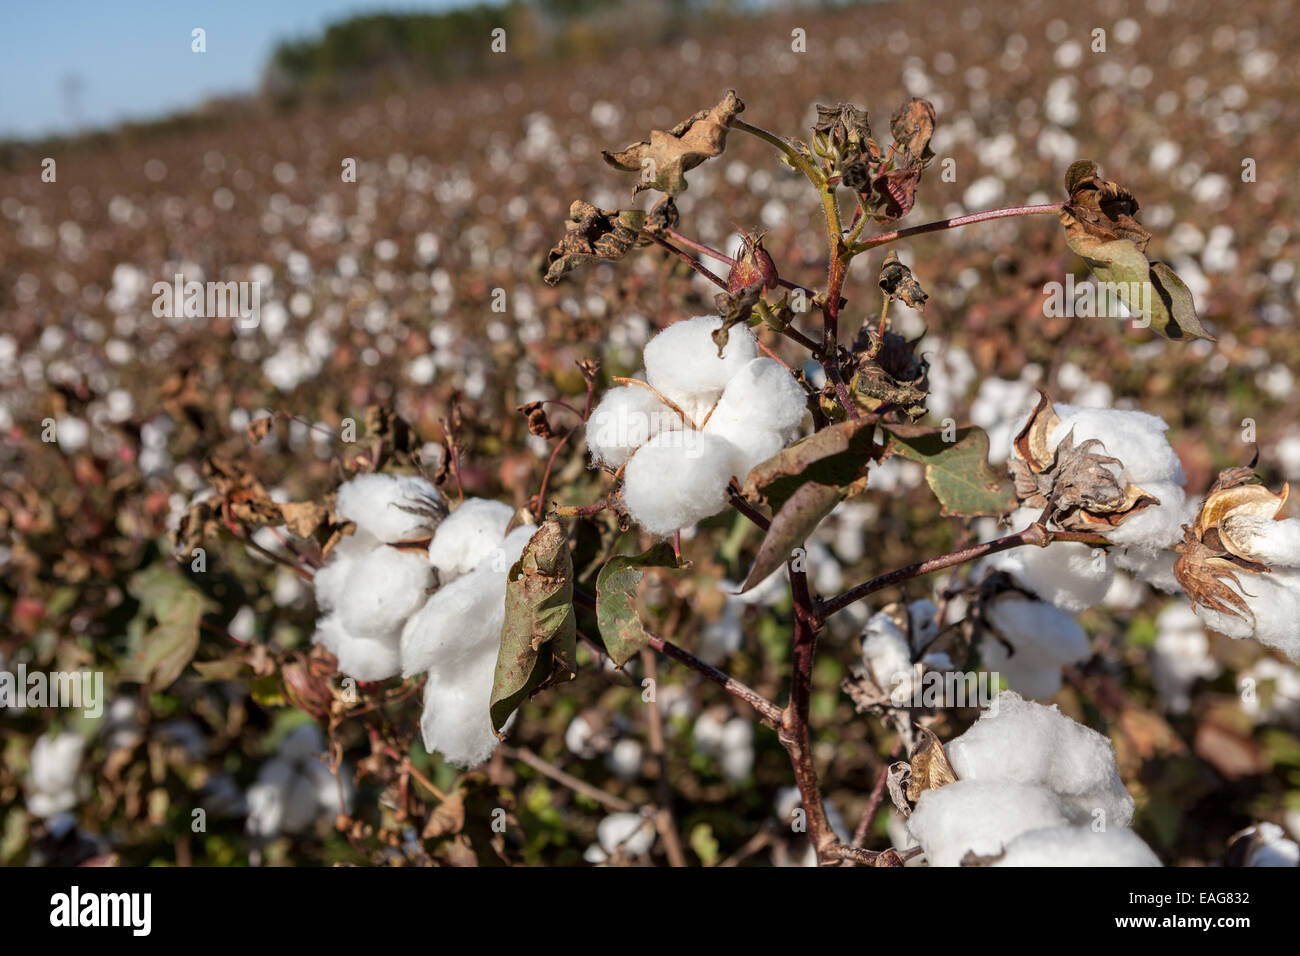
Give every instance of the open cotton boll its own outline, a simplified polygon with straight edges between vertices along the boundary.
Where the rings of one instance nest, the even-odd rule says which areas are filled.
[[[1154,550],[1147,548],[1121,548],[1115,556],[1115,562],[1118,567],[1131,572],[1141,581],[1159,590],[1172,594],[1180,593],[1181,589],[1174,574],[1174,566],[1178,556],[1175,552],[1167,550]],[[1192,518],[1187,518],[1185,522],[1191,524]]]
[[[1010,593],[998,597],[989,603],[985,616],[992,628],[1014,648],[1014,654],[992,635],[985,635],[979,647],[985,670],[997,672],[1006,678],[1010,687],[1028,697],[1049,698],[1061,687],[1063,667],[1086,660],[1091,654],[1086,634],[1074,619],[1054,605]]]
[[[1142,485],[1143,490],[1159,500],[1159,504],[1147,507],[1127,517],[1119,526],[1101,532],[1110,540],[1120,545],[1149,549],[1161,549],[1171,547],[1183,539],[1182,525],[1187,521],[1185,492],[1179,484],[1172,482],[1149,482]]]
[[[472,570],[501,543],[515,512],[510,506],[492,499],[470,498],[465,501],[441,523],[434,535],[428,550],[428,562],[438,571],[440,583],[444,585],[455,578]]]
[[[476,566],[475,570],[489,570],[507,573],[520,558],[524,549],[538,529],[535,525],[521,525],[510,532],[498,546],[490,550]]]
[[[1220,665],[1209,655],[1209,641],[1202,624],[1189,605],[1180,601],[1168,604],[1156,618],[1157,635],[1151,654],[1153,681],[1159,695],[1165,702],[1170,712],[1177,714],[1186,713],[1190,705],[1189,689],[1200,678],[1212,679],[1221,671]]]
[[[445,679],[453,679],[475,663],[485,647],[494,648],[498,645],[505,618],[504,604],[508,573],[484,567],[456,579],[430,596],[422,608],[405,623],[400,639],[401,673],[406,677],[434,668]]]
[[[434,485],[420,476],[381,474],[361,474],[339,486],[336,497],[336,510],[339,515],[355,523],[359,529],[383,542],[389,543],[424,536],[432,531],[446,511],[445,501]],[[412,508],[423,509],[426,513],[411,513]]]
[[[650,390],[639,386],[621,386],[608,390],[593,410],[585,426],[586,444],[595,462],[616,469],[622,465],[636,449],[664,430],[675,430],[683,427],[681,417],[667,406]]]
[[[1117,828],[1095,831],[1089,826],[1038,828],[1021,834],[1006,845],[1003,857],[990,865],[997,867],[1157,867],[1163,865],[1144,841],[1129,829]]]
[[[995,855],[1021,834],[1031,830],[1068,825],[1072,822],[1060,798],[1046,787],[1007,781],[960,779],[948,785],[923,792],[908,822],[908,829],[922,847],[931,866],[957,867],[968,852],[980,856]]]
[[[604,818],[597,826],[597,844],[590,848],[587,856],[588,862],[603,862],[615,856],[636,857],[646,854],[654,843],[655,829],[651,820],[634,813],[614,813]]]
[[[720,512],[727,504],[726,490],[731,477],[734,446],[724,439],[694,431],[663,433],[639,449],[628,462],[624,475],[623,497],[630,517],[652,534],[666,536]]]
[[[1165,436],[1169,426],[1160,418],[1141,411],[1083,407],[1056,403],[1054,407],[1060,421],[1049,438],[1049,447],[1054,449],[1072,430],[1075,446],[1092,439],[1102,442],[1107,456],[1119,459],[1123,466],[1123,477],[1145,489],[1148,483],[1171,482],[1181,487],[1184,477],[1181,463]]]
[[[1109,588],[1114,574],[1114,560],[1106,551],[1077,542],[1055,542],[1045,547],[1021,547],[998,553],[987,559],[985,566],[1006,572],[1020,585],[1044,600],[1074,614],[1101,603]],[[1030,508],[1019,508],[1010,517],[1011,531],[1018,532],[1030,526],[1042,512]]]
[[[353,564],[344,582],[343,593],[337,601],[342,624],[349,633],[358,637],[377,639],[399,632],[407,617],[423,604],[433,575],[423,554],[382,546],[368,553]]]
[[[345,593],[345,582],[356,562],[379,546],[380,542],[370,534],[359,531],[353,535],[342,538],[331,550],[324,565],[316,571],[312,581],[317,607],[324,611],[334,610]]]
[[[1061,714],[1058,709],[1022,699],[1016,692],[1003,691],[968,730],[944,747],[959,781],[991,781],[1014,782],[1045,787],[1062,797],[1073,818],[1070,823],[1092,824],[1101,810],[1106,827],[1127,826],[1132,818],[1134,803],[1119,777],[1112,745],[1105,736]]]
[[[1263,822],[1246,828],[1232,837],[1232,848],[1244,847],[1244,852],[1240,852],[1240,866],[1253,867],[1300,867],[1300,845],[1289,839],[1281,827],[1271,822]]]
[[[642,765],[643,749],[639,741],[629,738],[623,738],[618,741],[606,756],[606,765],[610,771],[622,780],[629,781],[636,779],[640,774]]]
[[[863,633],[862,648],[863,664],[875,682],[895,703],[904,704],[912,700],[916,675],[906,638],[888,614],[881,612],[870,618]]]
[[[648,383],[695,418],[701,408],[705,411],[717,400],[730,380],[748,363],[758,356],[757,340],[752,331],[740,324],[729,329],[729,338],[720,358],[712,334],[723,323],[719,316],[698,316],[669,326],[651,339],[643,351]]]
[[[85,742],[79,734],[67,732],[54,735],[48,732],[38,737],[32,748],[27,786],[26,807],[33,815],[48,819],[72,809],[79,800],[78,775]]]
[[[291,763],[281,758],[273,758],[262,765],[255,781],[247,791],[248,814],[245,826],[251,835],[266,838],[274,837],[282,831],[285,813],[295,776]]]
[[[488,759],[499,742],[491,727],[490,702],[497,654],[493,651],[481,655],[464,673],[451,679],[445,679],[435,670],[430,671],[426,683],[421,725],[423,742],[427,752],[440,752],[448,762],[466,768],[474,766]]]
[[[400,671],[399,642],[390,636],[375,638],[360,637],[353,634],[344,626],[340,614],[336,612],[318,620],[311,643],[322,645],[337,658],[339,672],[362,682],[380,681],[396,676]]]
[[[1271,567],[1300,567],[1300,519],[1269,520],[1257,517],[1234,519],[1231,524],[1231,536],[1253,556]]]
[[[1266,655],[1238,675],[1238,687],[1251,686],[1255,693],[1242,696],[1241,709],[1257,723],[1281,723],[1300,728],[1300,670]],[[1300,837],[1300,827],[1295,832]]]
[[[1236,614],[1226,614],[1198,605],[1193,610],[1208,627],[1233,639],[1253,638],[1263,644],[1279,649],[1294,661],[1300,661],[1300,583],[1300,569],[1279,567],[1270,572],[1256,574],[1240,573],[1238,585],[1226,579],[1225,584],[1244,598],[1253,615],[1253,622]]]
[[[771,358],[756,358],[741,368],[728,383],[704,428],[705,433],[718,435],[730,441],[740,452],[733,463],[733,473],[742,479],[757,464],[779,451],[796,433],[806,413],[806,394],[789,371]]]

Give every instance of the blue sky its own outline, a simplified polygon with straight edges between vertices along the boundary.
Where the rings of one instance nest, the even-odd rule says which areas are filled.
[[[0,0],[0,137],[28,138],[78,127],[102,127],[121,120],[148,118],[195,104],[206,96],[253,90],[274,44],[281,39],[318,34],[326,24],[356,12],[434,10],[465,4],[463,0],[245,0],[133,0]],[[206,54],[191,53],[191,30],[197,26],[206,30]],[[78,77],[78,118],[69,107],[69,77]]]

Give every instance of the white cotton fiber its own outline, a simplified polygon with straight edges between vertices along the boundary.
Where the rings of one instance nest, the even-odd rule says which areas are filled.
[[[986,608],[986,619],[993,629],[1012,646],[1014,654],[991,634],[986,634],[979,645],[984,669],[1003,675],[1012,689],[1028,697],[1049,698],[1061,687],[1061,668],[1088,659],[1090,651],[1086,634],[1074,619],[1055,606],[1008,592],[993,599]]]
[[[337,604],[343,627],[355,637],[380,639],[400,631],[406,619],[424,603],[433,576],[424,553],[381,546],[358,559],[350,569]]]
[[[874,615],[867,623],[862,640],[862,661],[875,683],[897,704],[910,703],[913,697],[915,678],[915,671],[906,638],[888,614],[882,612]]]
[[[80,735],[70,732],[55,734],[47,732],[36,739],[30,755],[30,768],[27,782],[26,807],[33,815],[49,819],[72,809],[79,801],[78,777],[85,741]]]
[[[393,635],[376,638],[359,637],[349,632],[343,624],[339,612],[334,612],[318,620],[312,642],[323,646],[337,658],[339,672],[363,682],[385,680],[398,674],[400,669],[398,642]]]
[[[643,855],[649,851],[654,842],[655,830],[653,822],[649,819],[634,813],[614,813],[601,820],[597,827],[598,850],[603,851],[601,858],[591,862],[603,862],[605,858],[620,855],[624,857],[635,857]]]
[[[805,392],[788,370],[775,360],[761,356],[744,365],[727,384],[709,420],[710,426],[714,423],[747,424],[750,428],[774,431],[786,436],[796,431],[807,413],[807,400]]]
[[[722,326],[719,316],[699,316],[670,325],[650,340],[643,351],[648,383],[694,416],[717,400],[732,377],[758,354],[757,341],[752,331],[742,325],[732,326],[721,359],[711,333]]]
[[[666,536],[719,512],[726,506],[734,446],[720,437],[687,431],[662,434],[640,448],[628,462],[624,475],[623,496],[629,515],[651,534]]]
[[[1046,787],[1062,798],[1075,824],[1090,824],[1099,818],[1096,811],[1102,811],[1105,827],[1128,826],[1135,806],[1119,777],[1112,745],[1106,737],[1060,713],[1058,709],[1022,699],[1018,694],[1004,690],[969,730],[945,745],[953,769],[960,781],[992,781],[1013,782]]]
[[[1210,656],[1208,639],[1203,625],[1188,604],[1179,601],[1168,604],[1156,618],[1157,637],[1151,652],[1151,663],[1155,688],[1171,712],[1177,714],[1186,713],[1190,705],[1189,689],[1200,678],[1212,679],[1221,671],[1220,665]]]
[[[1115,556],[1116,565],[1134,574],[1140,580],[1154,588],[1172,594],[1181,592],[1174,573],[1174,566],[1178,556],[1175,552],[1168,550],[1154,550],[1147,548],[1123,548]]]
[[[1173,482],[1181,486],[1184,479],[1181,463],[1165,436],[1169,426],[1160,418],[1140,411],[1082,407],[1063,404],[1053,404],[1060,421],[1049,439],[1049,447],[1054,449],[1072,429],[1076,447],[1091,438],[1102,441],[1105,455],[1121,460],[1126,480],[1145,488],[1149,482]]]
[[[621,780],[630,781],[637,779],[640,775],[643,756],[643,748],[640,742],[631,738],[622,738],[613,747],[607,755],[605,763],[609,770]]]
[[[1254,623],[1239,616],[1225,614],[1198,605],[1193,610],[1208,627],[1234,639],[1253,637],[1261,643],[1279,649],[1294,661],[1300,660],[1300,569],[1279,567],[1270,572],[1257,574],[1238,573],[1239,586],[1225,579],[1225,584],[1244,597],[1254,616]]]
[[[489,758],[499,742],[492,729],[490,715],[491,692],[495,671],[496,653],[485,653],[465,673],[451,680],[442,680],[436,672],[431,672],[426,683],[421,728],[424,745],[427,751],[440,753],[448,762],[463,767],[475,766]]]
[[[331,550],[324,565],[313,576],[313,586],[317,607],[323,611],[333,611],[345,594],[345,582],[355,563],[379,545],[378,539],[364,532],[359,532],[343,538]]]
[[[435,508],[445,513],[445,504],[440,494],[432,484],[419,476],[382,474],[360,474],[339,487],[336,498],[336,512],[356,524],[359,529],[386,543],[425,536],[431,533],[438,520],[434,517],[412,513],[404,508]]]
[[[429,547],[428,560],[438,572],[440,584],[445,585],[459,576],[472,570],[501,543],[514,512],[510,506],[491,499],[472,498],[466,500],[440,524]]]
[[[1149,506],[1129,516],[1117,527],[1103,532],[1108,539],[1120,545],[1149,550],[1169,548],[1183,539],[1182,525],[1189,521],[1185,493],[1179,483],[1154,481],[1141,485],[1142,489],[1159,501],[1158,505]]]
[[[1023,833],[1006,845],[1004,857],[991,865],[999,867],[1158,867],[1162,864],[1143,840],[1127,828],[1111,828],[1095,832],[1090,826],[1039,828]]]
[[[476,662],[485,646],[495,648],[499,643],[505,615],[504,604],[508,573],[486,566],[454,580],[431,595],[420,610],[409,619],[402,631],[400,644],[402,675],[408,677],[423,671],[436,670],[442,679],[453,680]]]
[[[282,830],[286,807],[294,780],[294,771],[289,762],[281,759],[273,759],[263,764],[259,770],[257,778],[247,791],[248,814],[246,824],[248,832],[253,836],[269,838],[279,834]]]
[[[1232,518],[1224,530],[1249,553],[1260,561],[1272,567],[1300,567],[1300,519],[1271,520],[1258,517]]]
[[[667,406],[649,389],[638,386],[621,386],[609,390],[593,410],[585,426],[586,442],[595,462],[617,469],[625,462],[636,449],[664,430],[675,430],[683,427],[681,417]]]
[[[908,822],[908,829],[920,844],[931,866],[948,867],[958,866],[969,851],[981,856],[996,854],[1019,835],[1031,830],[1068,825],[1071,821],[1061,800],[1046,787],[1000,780],[960,780],[922,794]]]
[[[1269,822],[1264,822],[1247,827],[1234,836],[1234,840],[1246,840],[1249,848],[1244,856],[1240,865],[1248,867],[1285,867],[1290,868],[1300,866],[1300,845],[1287,838],[1284,830],[1276,824]]]
[[[997,553],[986,559],[985,566],[1006,572],[1020,585],[1045,600],[1073,614],[1101,603],[1110,586],[1114,571],[1114,560],[1104,549],[1094,548],[1078,542],[1055,542],[1045,547],[1024,546]],[[1041,510],[1020,507],[1010,517],[1010,531],[1017,532],[1029,527],[1041,514]]]
[[[723,421],[715,424],[711,418],[705,428],[705,433],[727,441],[730,446],[729,472],[743,485],[745,479],[755,466],[777,454],[787,443],[781,433],[766,429],[756,429],[744,423]]]

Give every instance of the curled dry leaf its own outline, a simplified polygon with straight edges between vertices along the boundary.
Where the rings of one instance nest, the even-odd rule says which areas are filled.
[[[909,267],[902,263],[895,251],[891,251],[883,263],[879,278],[880,287],[890,300],[900,300],[912,308],[923,310],[928,296],[914,277]]]
[[[1142,316],[1157,333],[1169,339],[1196,338],[1214,339],[1199,321],[1191,293],[1181,279],[1163,262],[1148,260],[1145,251],[1151,236],[1134,218],[1140,205],[1126,188],[1098,176],[1096,163],[1082,159],[1071,165],[1064,180],[1069,199],[1058,213],[1070,248],[1087,262],[1099,281],[1110,286],[1134,316]]]
[[[621,259],[639,242],[645,241],[640,233],[647,214],[634,210],[617,210],[603,211],[588,202],[577,200],[571,204],[565,235],[548,253],[545,280],[549,285],[556,285],[562,277],[587,261],[597,259],[615,261]]]
[[[1102,442],[1092,438],[1076,446],[1072,430],[1051,450],[1050,437],[1060,423],[1051,400],[1040,390],[1040,399],[1025,425],[1014,439],[1010,466],[1017,497],[1024,505],[1035,508],[1053,507],[1053,520],[1063,529],[1075,531],[1099,531],[1118,526],[1134,514],[1161,502],[1135,484],[1120,481],[1117,472],[1123,468],[1123,461],[1097,453],[1094,449],[1105,450]]]
[[[652,187],[674,196],[688,187],[684,174],[710,158],[718,156],[724,151],[731,120],[744,109],[744,104],[730,89],[718,105],[700,111],[668,131],[652,130],[649,140],[636,143],[617,153],[602,150],[602,156],[611,166],[642,175],[635,192]]]
[[[1193,603],[1224,614],[1237,616],[1253,624],[1254,615],[1239,591],[1245,593],[1239,574],[1269,573],[1271,568],[1257,558],[1243,542],[1249,537],[1242,532],[1261,521],[1280,520],[1282,508],[1289,494],[1289,485],[1284,484],[1281,492],[1276,494],[1253,482],[1256,476],[1251,468],[1232,468],[1222,472],[1210,490],[1194,523],[1184,527],[1185,536],[1181,554],[1175,564],[1175,577]]]
[[[900,149],[912,157],[921,165],[926,164],[934,155],[929,146],[935,127],[936,115],[933,105],[927,100],[914,97],[898,108],[891,118],[891,132],[894,138],[896,151]]]
[[[913,805],[925,791],[938,789],[958,779],[947,757],[941,741],[928,727],[918,726],[919,739],[911,755],[910,762],[911,770],[906,792],[908,799]]]

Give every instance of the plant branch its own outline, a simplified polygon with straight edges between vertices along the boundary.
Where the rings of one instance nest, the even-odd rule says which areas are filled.
[[[683,250],[674,245],[662,237],[657,232],[642,228],[641,234],[648,237],[661,246],[690,265],[695,271],[722,289],[727,290],[727,282],[714,273],[693,257]]]
[[[887,233],[880,234],[848,246],[847,253],[850,257],[875,247],[917,235],[960,227],[966,225],[995,219],[1019,216],[1057,214],[1063,206],[1063,202],[1046,204],[1012,207],[981,212],[932,222]]]
[[[1074,541],[1101,546],[1110,546],[1111,542],[1101,536],[1084,532],[1050,531],[1038,522],[1023,530],[994,540],[909,565],[881,575],[817,604],[816,617],[818,624],[822,623],[832,614],[880,590],[920,576],[1024,545],[1044,547],[1053,541]]]

